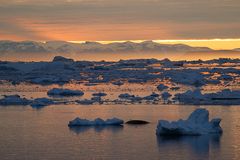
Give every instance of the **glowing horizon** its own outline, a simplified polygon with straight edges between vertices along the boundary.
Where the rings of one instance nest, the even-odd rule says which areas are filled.
[[[214,39],[183,39],[159,40],[153,40],[151,41],[163,44],[184,44],[195,47],[208,47],[212,49],[219,50],[229,50],[233,49],[240,48],[240,38],[234,39],[221,39],[218,38]],[[137,43],[140,43],[148,40],[115,40],[111,41],[94,41],[104,44],[115,43],[120,42],[118,43],[129,41]],[[83,43],[87,41],[68,41],[66,42],[77,43]]]
[[[240,0],[225,0],[218,4],[215,0],[210,1],[208,0],[195,1],[189,0],[173,0],[169,1],[163,0],[124,0],[120,1],[108,0],[59,0],[55,1],[43,0],[0,0],[0,39],[4,40],[7,39],[15,41],[31,40],[36,41],[61,41],[61,40],[74,42],[95,41],[105,43],[129,41],[138,42],[146,40],[153,40],[156,42],[170,44],[180,43],[198,47],[199,46],[209,47],[215,49],[229,49],[240,48],[240,23],[239,19],[240,11]]]

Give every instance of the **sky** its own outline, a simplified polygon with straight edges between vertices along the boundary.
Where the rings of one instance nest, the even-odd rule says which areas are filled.
[[[142,40],[168,40],[173,44],[173,40],[186,40],[181,43],[190,43],[189,39],[193,45],[200,45],[211,46],[218,49],[233,48],[240,48],[240,0],[145,0],[0,0],[0,40],[8,40],[21,41],[25,40],[44,41],[54,40],[75,41],[109,41]],[[224,41],[227,43],[219,43],[219,39]],[[217,43],[213,44],[217,38]],[[204,44],[202,40],[205,40]]]

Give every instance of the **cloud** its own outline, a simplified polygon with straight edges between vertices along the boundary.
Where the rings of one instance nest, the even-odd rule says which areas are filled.
[[[217,0],[203,0],[199,1],[187,0],[135,0],[123,0],[119,1],[111,0],[53,0],[49,2],[49,0],[0,0],[0,21],[4,21],[9,24],[8,20],[21,19],[25,20],[14,25],[26,28],[29,32],[45,34],[43,38],[60,38],[64,35],[66,39],[62,40],[84,40],[83,38],[90,40],[108,40],[112,39],[119,40],[123,38],[130,39],[147,39],[194,38],[229,38],[240,37],[240,22],[239,18],[240,12],[240,0],[222,0],[221,3]],[[8,32],[6,27],[0,26],[0,30]],[[31,39],[32,35],[26,35],[25,39]],[[17,29],[12,33],[20,34]],[[213,30],[213,25],[217,29]]]
[[[8,39],[8,37],[11,37],[15,39],[15,40],[19,40],[26,39],[27,36],[27,39],[38,40],[44,40],[46,39],[51,40],[47,37],[46,37],[40,33],[36,31],[35,31],[30,27],[26,27],[18,23],[17,20],[13,21],[9,21],[11,20],[7,21],[0,21],[0,30],[1,38],[4,39]]]

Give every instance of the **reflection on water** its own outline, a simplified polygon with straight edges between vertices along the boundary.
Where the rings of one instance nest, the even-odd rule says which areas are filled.
[[[3,160],[67,160],[85,159],[122,160],[163,160],[167,159],[172,160],[205,160],[210,159],[225,160],[240,159],[240,129],[239,125],[240,117],[240,106],[230,106],[226,107],[218,106],[204,106],[210,111],[210,118],[215,117],[222,117],[221,125],[223,129],[223,136],[213,135],[209,136],[187,137],[170,138],[157,137],[155,133],[158,119],[163,119],[170,120],[185,119],[197,106],[159,105],[98,105],[89,106],[59,105],[56,106],[49,106],[39,110],[33,109],[29,106],[22,107],[20,106],[0,107],[0,159]],[[79,127],[69,128],[67,123],[75,117],[79,117],[89,119],[94,119],[98,117],[105,119],[112,117],[117,117],[127,121],[130,119],[140,119],[152,122],[147,125],[137,126],[125,125],[121,127],[114,126],[98,127]]]
[[[208,157],[210,150],[211,145],[216,150],[220,150],[220,141],[221,135],[203,135],[201,136],[186,136],[168,137],[163,137],[157,136],[157,140],[159,148],[159,150],[178,150],[180,151],[186,149],[186,148],[192,152],[190,153],[196,154],[196,156],[198,156],[203,155]]]
[[[105,130],[106,131],[108,131],[114,133],[119,132],[123,130],[123,126],[119,125],[120,126],[77,126],[69,127],[69,130],[77,134],[80,134],[84,132],[88,132],[91,131],[92,128],[96,133],[99,133]]]

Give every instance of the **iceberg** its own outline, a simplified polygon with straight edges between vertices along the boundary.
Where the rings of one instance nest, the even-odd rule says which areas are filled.
[[[83,92],[79,90],[62,89],[58,88],[54,88],[50,90],[47,92],[48,95],[53,96],[80,96],[84,95],[84,92]]]
[[[73,120],[69,122],[68,126],[99,126],[114,125],[121,125],[125,122],[123,120],[116,118],[115,118],[104,120],[100,118],[97,118],[94,120],[93,121],[85,119],[82,119],[78,117]]]
[[[208,110],[204,109],[196,109],[195,111],[191,113],[187,120],[183,120],[181,119],[177,121],[170,122],[165,120],[159,120],[156,131],[156,134],[160,136],[168,136],[173,135],[177,136],[182,135],[196,135],[215,134],[220,134],[222,133],[222,129],[220,125],[221,119],[219,118],[215,118],[210,121],[209,120],[209,114]]]

